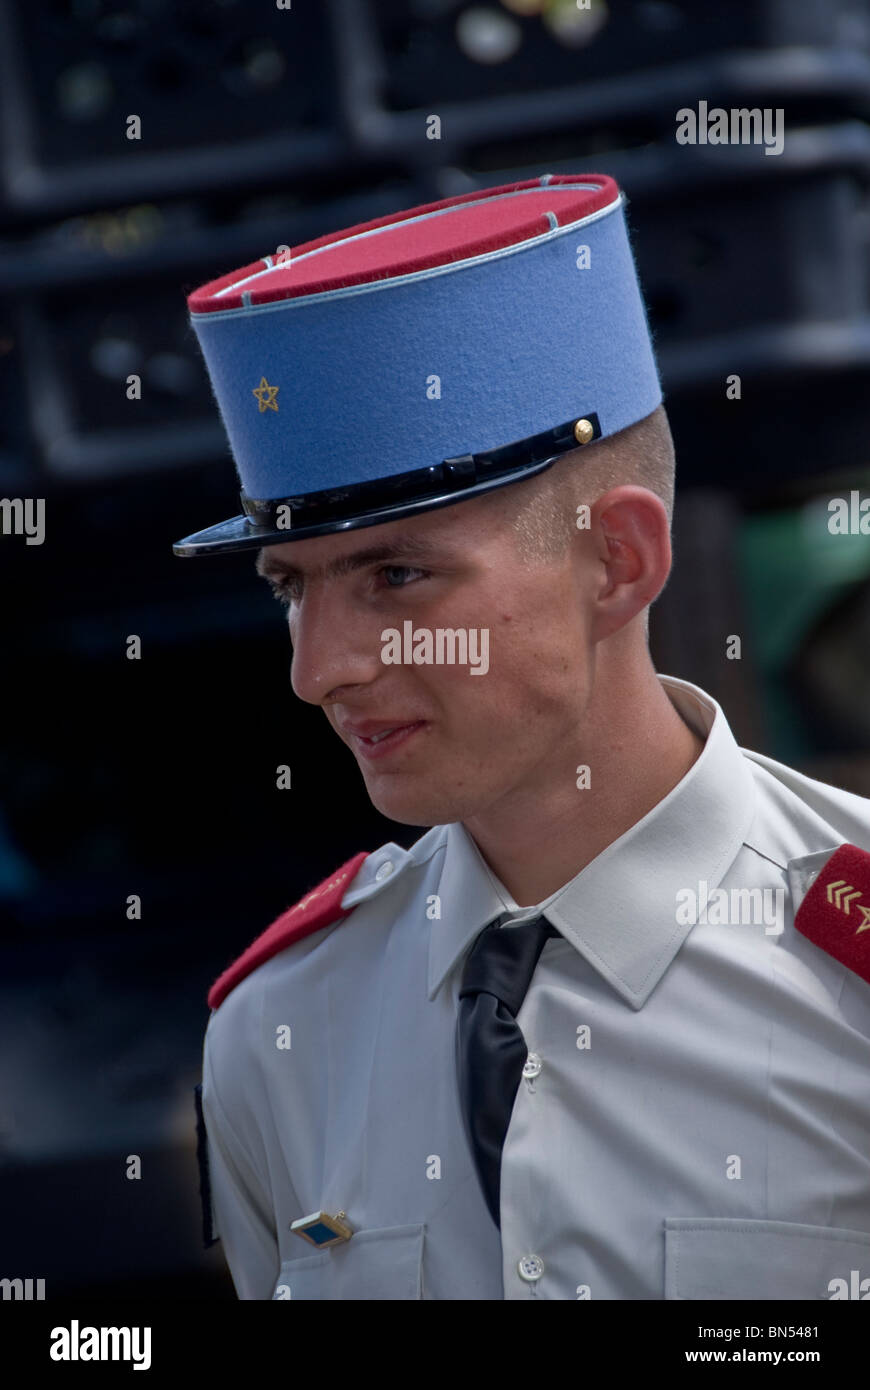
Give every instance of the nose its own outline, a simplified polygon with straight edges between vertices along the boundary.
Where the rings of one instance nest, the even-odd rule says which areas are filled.
[[[344,687],[366,685],[375,680],[382,669],[380,623],[374,623],[357,609],[337,587],[328,583],[321,586],[311,584],[291,610],[289,624],[292,645],[291,684],[295,694],[308,703],[322,705],[327,698]]]

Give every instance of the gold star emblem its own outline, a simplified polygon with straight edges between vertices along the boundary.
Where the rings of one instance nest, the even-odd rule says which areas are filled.
[[[278,406],[275,398],[280,388],[276,386],[271,386],[263,375],[258,388],[252,388],[252,392],[258,400],[260,414],[269,409],[278,412]]]
[[[870,908],[860,903],[855,903],[859,910],[864,914],[864,921],[862,925],[857,928],[856,935],[868,930],[870,930]]]

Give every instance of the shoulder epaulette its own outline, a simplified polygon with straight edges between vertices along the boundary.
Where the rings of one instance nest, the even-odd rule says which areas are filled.
[[[355,876],[369,852],[359,852],[294,905],[279,916],[218,978],[208,992],[208,1006],[215,1010],[239,982],[265,961],[295,942],[348,915],[350,911],[341,911],[341,901],[348,884]]]
[[[870,982],[870,853],[848,842],[840,846],[826,862],[810,886],[795,917],[795,926],[804,936],[866,981]]]

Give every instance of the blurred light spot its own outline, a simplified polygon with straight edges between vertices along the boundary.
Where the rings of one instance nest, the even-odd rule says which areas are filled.
[[[543,22],[558,42],[569,47],[582,47],[593,41],[609,21],[609,10],[605,0],[592,0],[591,9],[578,9],[575,0],[556,0],[543,14]]]
[[[522,42],[522,31],[516,22],[501,12],[481,7],[472,7],[459,16],[456,26],[456,38],[461,51],[473,61],[490,65],[504,62],[516,53]]]
[[[102,115],[108,107],[113,95],[113,87],[107,71],[100,63],[88,62],[66,69],[57,80],[57,105],[63,115],[73,120],[88,121]]]
[[[111,254],[115,254],[124,250],[126,246],[126,238],[122,221],[116,216],[112,215],[102,219],[98,225],[98,234],[99,242],[103,250]]]
[[[146,381],[157,389],[161,390],[168,394],[179,396],[187,395],[197,386],[198,374],[192,362],[178,353],[164,352],[153,355],[146,364],[144,373]]]
[[[124,217],[124,228],[128,241],[134,244],[153,242],[164,230],[164,218],[160,210],[152,204],[145,204],[128,209]]]
[[[67,235],[71,232],[76,240],[113,255],[125,254],[134,250],[140,243],[153,241],[163,230],[163,218],[159,211],[149,205],[116,213],[97,213],[76,221],[65,224]]]
[[[116,337],[102,337],[93,344],[90,353],[90,360],[92,368],[101,375],[111,380],[125,380],[128,375],[136,370],[141,359],[141,347],[134,342]]]
[[[285,61],[283,55],[275,45],[270,42],[261,42],[248,45],[243,60],[242,69],[250,85],[258,89],[263,89],[274,85],[281,80],[285,71]]]

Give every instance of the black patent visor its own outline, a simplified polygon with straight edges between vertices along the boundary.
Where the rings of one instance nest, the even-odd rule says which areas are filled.
[[[601,426],[596,412],[587,412],[551,429],[493,450],[449,458],[429,466],[376,480],[277,499],[259,500],[240,494],[244,514],[190,536],[172,546],[177,556],[194,556],[248,548],[381,524],[477,496],[522,477],[542,471],[565,453],[601,438]]]

